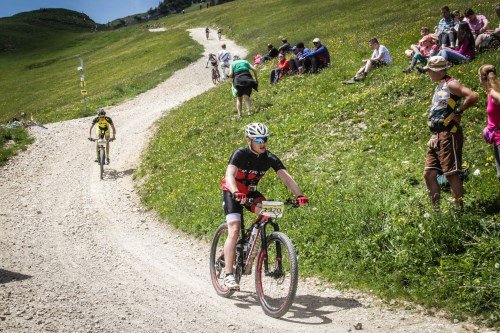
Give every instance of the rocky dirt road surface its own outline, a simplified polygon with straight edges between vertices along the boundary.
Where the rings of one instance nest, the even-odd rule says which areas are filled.
[[[155,88],[117,106],[106,108],[117,127],[117,140],[112,143],[111,165],[107,168],[104,181],[99,179],[97,166],[94,162],[94,145],[87,141],[90,118],[67,121],[48,125],[48,130],[34,129],[35,143],[0,170],[0,332],[344,332],[355,331],[354,325],[361,323],[364,332],[468,332],[474,330],[474,325],[467,323],[453,323],[445,319],[426,316],[415,310],[390,309],[375,298],[357,293],[341,293],[316,281],[300,281],[297,297],[289,313],[279,320],[264,315],[257,302],[252,278],[247,278],[240,292],[230,299],[218,298],[211,285],[208,268],[209,244],[174,230],[141,207],[131,176],[139,165],[140,155],[154,132],[154,122],[175,106],[213,87],[204,58],[177,73]],[[206,41],[203,29],[190,30],[193,39],[205,46],[205,53],[219,51],[221,43],[214,38]],[[224,40],[231,52],[244,56],[246,51],[229,40]]]

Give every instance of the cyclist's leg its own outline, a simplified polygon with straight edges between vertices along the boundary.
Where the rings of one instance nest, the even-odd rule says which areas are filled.
[[[109,144],[110,136],[110,132],[109,128],[108,128],[105,133],[106,145],[106,156],[109,160],[110,154],[109,155],[110,148],[110,142]]]
[[[236,246],[240,231],[241,227],[241,218],[243,211],[243,207],[237,202],[234,199],[229,191],[223,191],[223,204],[224,212],[226,216],[226,222],[228,226],[228,236],[225,242],[224,247],[224,252],[225,268],[226,274],[232,274],[236,250]]]

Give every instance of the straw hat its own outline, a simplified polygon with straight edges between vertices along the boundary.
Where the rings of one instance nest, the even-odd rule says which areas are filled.
[[[445,70],[451,67],[449,63],[450,62],[445,61],[447,60],[441,56],[433,56],[428,59],[427,65],[423,68],[426,69],[431,70],[436,72]]]

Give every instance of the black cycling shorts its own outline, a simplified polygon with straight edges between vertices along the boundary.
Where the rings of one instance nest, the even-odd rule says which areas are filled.
[[[242,205],[234,199],[232,193],[229,191],[223,191],[223,204],[224,214],[226,215],[236,213],[243,215],[243,205]],[[247,198],[253,198],[255,203],[259,203],[265,200],[265,198],[260,192],[257,191],[247,194]],[[255,209],[255,204],[253,204],[249,207],[245,206],[246,209],[254,213]]]

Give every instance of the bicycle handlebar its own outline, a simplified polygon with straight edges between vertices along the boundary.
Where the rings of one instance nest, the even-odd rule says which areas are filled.
[[[94,142],[98,140],[99,139],[95,139],[90,137],[87,139],[92,142]],[[110,142],[115,140],[115,138],[112,138],[108,140]]]

